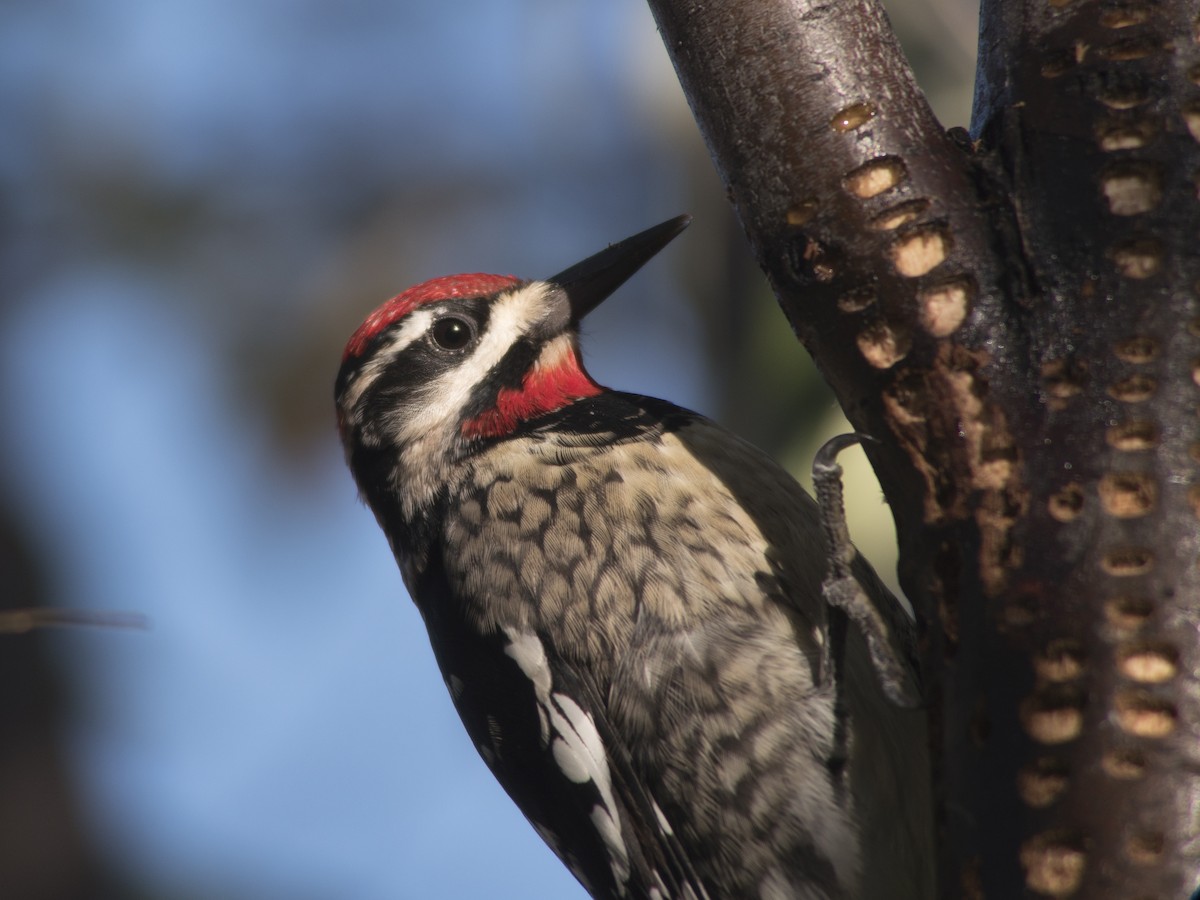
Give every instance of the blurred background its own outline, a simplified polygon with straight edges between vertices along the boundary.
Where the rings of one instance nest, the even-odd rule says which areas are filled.
[[[481,2],[358,0],[13,0],[0,6],[0,527],[0,610],[32,606],[140,612],[148,629],[49,629],[0,636],[0,898],[38,898],[563,898],[584,896],[484,770],[450,706],[417,615],[370,513],[358,503],[334,433],[331,387],[344,340],[372,307],[414,281],[463,269],[542,277],[681,210],[696,214],[694,226],[587,323],[588,367],[602,383],[666,397],[714,416],[803,472],[816,445],[844,426],[751,261],[642,0]],[[976,16],[970,0],[896,0],[890,9],[932,102],[947,126],[968,122]],[[888,576],[890,522],[876,483],[856,473],[854,536]]]

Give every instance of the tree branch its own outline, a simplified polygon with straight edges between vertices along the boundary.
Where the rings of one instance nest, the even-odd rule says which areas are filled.
[[[681,82],[752,246],[798,334],[835,390],[854,427],[881,441],[867,448],[898,522],[903,583],[919,614],[933,729],[933,767],[940,784],[942,896],[1187,896],[1200,882],[1200,824],[1190,806],[1200,790],[1200,631],[1194,598],[1200,594],[1197,388],[1200,379],[1200,204],[1200,34],[1194,2],[1108,3],[1085,0],[988,0],[983,8],[973,136],[943,132],[920,94],[878,5],[865,0],[828,4],[780,0],[649,0]]]

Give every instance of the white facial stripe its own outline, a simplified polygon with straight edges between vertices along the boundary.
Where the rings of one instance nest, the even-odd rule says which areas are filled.
[[[547,314],[543,296],[549,287],[543,282],[535,282],[503,296],[492,305],[486,331],[469,356],[463,362],[426,385],[423,391],[424,403],[413,406],[420,411],[403,422],[399,435],[402,440],[414,440],[450,422],[457,423],[476,386],[495,365],[500,362],[515,342]]]
[[[574,348],[574,341],[571,335],[563,334],[547,342],[543,347],[535,363],[535,369],[552,369],[557,368]]]
[[[433,321],[434,315],[431,310],[420,309],[411,313],[383,346],[362,368],[347,389],[342,404],[347,410],[352,409],[362,395],[395,357],[407,347],[424,336]]]

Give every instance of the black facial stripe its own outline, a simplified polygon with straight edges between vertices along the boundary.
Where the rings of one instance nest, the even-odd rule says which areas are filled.
[[[415,342],[395,357],[364,393],[358,402],[364,421],[380,421],[388,415],[413,403],[420,403],[421,391],[427,383],[445,370],[448,359],[442,358],[421,345],[425,342]]]
[[[359,401],[370,414],[377,414],[381,405],[392,407],[397,401],[401,403],[421,389],[429,380],[459,363],[462,359],[431,347],[428,338],[424,337],[414,341],[392,359]],[[482,335],[487,327],[491,312],[491,304],[486,297],[452,299],[423,305],[418,309],[433,312],[435,319],[443,315],[452,315],[468,320],[474,325],[476,336]],[[340,368],[335,384],[335,398],[340,398],[364,364],[381,351],[410,317],[406,315],[372,338],[363,353],[346,359]]]
[[[474,388],[465,409],[464,418],[469,420],[487,411],[495,406],[498,393],[502,388],[519,388],[525,376],[533,366],[539,355],[545,342],[526,335],[518,339],[488,373]]]

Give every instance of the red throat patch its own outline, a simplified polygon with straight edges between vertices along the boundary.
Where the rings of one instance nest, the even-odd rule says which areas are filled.
[[[435,278],[411,287],[387,301],[371,313],[350,338],[344,350],[343,361],[353,356],[361,355],[373,338],[386,328],[418,307],[427,303],[449,299],[478,297],[500,292],[519,284],[520,280],[513,276],[473,273]]]
[[[494,407],[462,424],[461,432],[464,437],[500,437],[513,433],[520,423],[560,409],[577,400],[598,395],[602,390],[583,369],[575,347],[571,345],[553,366],[536,366],[526,374],[519,388],[500,388]]]

